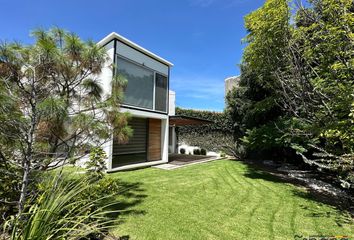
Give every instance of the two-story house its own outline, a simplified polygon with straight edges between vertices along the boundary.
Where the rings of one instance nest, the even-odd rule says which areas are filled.
[[[125,38],[115,33],[111,33],[98,43],[102,47],[106,48],[109,58],[104,69],[100,77],[103,82],[103,87],[106,92],[112,91],[110,86],[113,74],[120,74],[127,79],[127,85],[124,94],[124,100],[121,106],[121,111],[130,113],[132,117],[129,124],[133,130],[133,135],[127,144],[120,144],[113,137],[104,147],[108,157],[108,171],[120,170],[163,163],[168,161],[169,119],[169,108],[174,109],[174,105],[169,107],[169,81],[170,69],[173,64]],[[116,66],[117,73],[112,72],[112,63]]]
[[[177,152],[177,140],[176,127],[180,126],[202,124],[207,124],[211,121],[183,116],[175,116],[175,92],[169,90],[170,70],[173,64],[116,33],[111,33],[99,42],[98,44],[106,49],[109,58],[100,76],[104,91],[109,94],[112,90],[110,85],[114,74],[119,74],[127,80],[127,84],[124,94],[124,100],[121,106],[121,112],[129,112],[132,118],[129,120],[129,124],[133,131],[133,135],[126,144],[120,144],[117,140],[112,137],[104,146],[108,159],[107,167],[108,172],[155,165],[168,162],[168,154]],[[111,69],[113,64],[116,70]]]

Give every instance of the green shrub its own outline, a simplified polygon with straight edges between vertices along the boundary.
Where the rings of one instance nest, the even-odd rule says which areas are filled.
[[[238,141],[236,142],[232,142],[224,148],[226,154],[230,156],[232,156],[236,159],[244,159],[246,156],[246,151],[244,145]]]
[[[185,154],[186,152],[187,151],[183,148],[180,149],[180,154]]]
[[[208,152],[204,149],[201,149],[200,152],[201,155],[206,155],[207,153]]]
[[[0,205],[0,215],[2,219],[5,219],[12,215],[16,214],[18,209],[16,203],[20,195],[21,183],[21,170],[13,165],[8,164],[4,164],[4,162],[0,161],[0,200],[1,198]],[[3,221],[0,220],[0,228],[2,228]]]
[[[104,196],[108,196],[112,195],[113,199],[113,195],[117,194],[121,189],[119,187],[118,182],[114,179],[108,176],[104,176],[103,178],[97,181],[95,180],[89,179],[89,185],[87,189],[88,190],[83,191],[82,195],[79,197],[86,199],[88,199],[94,201],[99,196],[104,197]],[[105,201],[108,199],[105,197],[104,200]]]
[[[99,178],[97,179],[103,178],[103,175],[106,169],[106,163],[107,157],[105,151],[100,147],[96,147],[91,149],[89,157],[89,161],[86,162],[86,168],[88,173],[93,177]]]
[[[194,149],[193,152],[194,155],[201,155],[200,149]]]

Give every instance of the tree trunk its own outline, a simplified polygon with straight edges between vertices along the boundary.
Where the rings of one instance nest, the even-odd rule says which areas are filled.
[[[22,214],[27,197],[27,191],[28,187],[31,168],[31,164],[33,159],[33,149],[34,135],[37,124],[37,114],[35,102],[34,104],[33,101],[29,101],[31,102],[31,108],[32,112],[31,119],[31,124],[29,130],[27,134],[27,147],[22,166],[23,168],[23,176],[22,180],[20,197],[18,205],[19,210],[18,215],[19,217]],[[34,91],[31,93],[34,94]]]
[[[24,169],[23,176],[22,180],[20,197],[18,205],[19,213],[18,211],[18,215],[19,217],[22,213],[24,208],[24,206],[26,199],[28,185],[29,181],[30,165],[30,160],[29,162],[26,156],[26,159],[24,163]]]

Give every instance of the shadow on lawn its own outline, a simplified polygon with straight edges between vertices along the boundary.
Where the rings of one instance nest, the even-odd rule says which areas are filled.
[[[127,216],[136,215],[145,215],[147,211],[137,209],[137,206],[141,204],[147,196],[143,187],[143,183],[139,182],[127,182],[120,179],[114,178],[118,186],[118,191],[116,192],[105,200],[105,204],[110,205],[104,209],[109,212],[111,212],[106,215],[110,222],[114,222],[114,228],[123,223]],[[111,235],[111,234],[108,228],[106,233],[109,240],[126,240],[130,239],[130,235],[120,236],[119,237]]]
[[[247,166],[247,171],[244,175],[245,177],[253,179],[261,179],[272,182],[279,183],[283,183],[287,181],[279,176],[276,176],[262,170],[256,169],[255,167],[248,165]]]
[[[120,179],[116,179],[120,190],[117,194],[116,203],[112,204],[110,208],[114,211],[118,211],[112,216],[119,218],[119,223],[123,222],[125,216],[130,215],[142,215],[146,214],[146,211],[140,210],[135,209],[135,207],[142,203],[147,196],[141,182],[126,182]]]
[[[116,179],[119,191],[113,196],[108,198],[105,202],[109,204],[109,206],[106,210],[111,212],[107,216],[110,220],[115,222],[115,225],[123,224],[127,216],[136,215],[145,215],[146,211],[137,209],[137,206],[141,204],[147,196],[141,182],[127,182],[120,179]],[[108,239],[122,240],[126,240],[130,239],[129,235],[118,237],[110,235],[107,231],[109,237]]]
[[[339,199],[334,198],[334,197],[327,194],[316,192],[312,190],[303,191],[296,189],[293,190],[294,195],[317,203],[315,206],[303,205],[299,206],[307,212],[305,216],[313,218],[334,218],[335,222],[336,222],[337,226],[341,227],[345,224],[352,224],[353,220],[350,214],[347,210],[349,206],[348,207],[348,203],[344,203]],[[330,211],[323,211],[316,206],[324,204],[333,206],[336,212]]]
[[[350,210],[351,204],[350,200],[341,199],[341,198],[322,191],[318,191],[312,188],[310,188],[302,181],[288,177],[287,175],[276,171],[273,169],[264,169],[259,166],[252,163],[244,162],[247,167],[246,172],[244,176],[251,179],[260,179],[276,183],[290,183],[299,186],[305,187],[305,189],[294,188],[292,191],[295,196],[303,198],[311,202],[315,202],[318,204],[326,204],[334,207],[339,214],[336,218],[336,222],[338,226],[342,226],[343,223],[347,223],[351,221],[351,217],[347,210]],[[308,216],[315,217],[332,217],[330,212],[321,212],[317,209],[301,206],[302,207],[309,210]]]

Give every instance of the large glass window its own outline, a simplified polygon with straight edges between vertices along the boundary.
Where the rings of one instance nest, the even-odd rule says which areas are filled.
[[[124,94],[124,99],[123,104],[164,112],[167,112],[167,100],[168,96],[167,91],[168,85],[168,81],[167,77],[145,67],[141,66],[123,58],[117,56],[116,60],[117,68],[117,74],[118,74],[127,80],[127,85]]]
[[[166,112],[167,108],[167,77],[164,76],[160,74],[156,73],[155,78],[156,83],[155,84],[155,110]]]
[[[127,85],[124,94],[124,104],[140,107],[144,108],[153,109],[153,99],[154,77],[154,72],[123,59],[117,56],[117,70],[120,75],[127,79]]]

